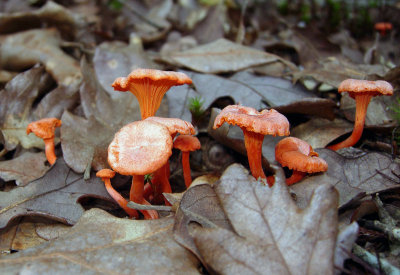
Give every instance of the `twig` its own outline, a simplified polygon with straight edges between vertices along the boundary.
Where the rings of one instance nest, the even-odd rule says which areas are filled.
[[[374,255],[366,250],[360,246],[356,244],[355,244],[353,248],[353,253],[364,261],[368,263],[372,266],[378,269],[380,265],[385,274],[392,275],[396,274],[396,275],[400,274],[400,269],[390,264],[387,260],[383,259],[379,259]]]
[[[132,201],[129,201],[127,205],[130,208],[138,210],[148,210],[165,211],[172,212],[174,211],[172,206],[151,205],[144,205],[136,203]]]

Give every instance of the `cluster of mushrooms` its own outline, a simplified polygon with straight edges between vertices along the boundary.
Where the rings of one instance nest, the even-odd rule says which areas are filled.
[[[182,164],[185,183],[188,188],[191,183],[191,179],[189,159],[189,152],[200,149],[200,142],[195,136],[195,129],[191,123],[177,118],[164,118],[154,116],[165,93],[173,86],[191,84],[192,80],[184,73],[146,69],[135,69],[126,77],[117,78],[112,85],[116,91],[131,91],[139,101],[142,120],[133,122],[126,125],[117,132],[108,148],[108,163],[112,169],[102,169],[95,174],[102,179],[109,194],[131,218],[139,218],[139,212],[127,206],[128,201],[112,187],[110,180],[114,177],[116,173],[132,176],[132,183],[129,196],[129,200],[139,204],[162,203],[168,204],[162,194],[172,192],[169,181],[170,169],[168,160],[172,153],[172,148],[179,148],[182,152]],[[256,179],[265,180],[271,187],[274,182],[274,177],[265,175],[262,166],[262,144],[265,135],[282,136],[289,136],[289,123],[286,117],[273,109],[258,111],[253,108],[240,105],[229,105],[223,109],[214,121],[214,129],[220,127],[224,122],[239,126],[244,134],[244,141],[251,173]],[[328,168],[327,163],[319,157],[309,144],[295,137],[286,137],[277,144],[275,150],[275,158],[283,166],[293,170],[292,174],[286,181],[288,185],[298,182],[308,173],[325,172]],[[371,97],[379,95],[390,95],[394,92],[392,86],[387,81],[372,81],[348,79],[342,82],[338,90],[340,92],[348,92],[356,101],[356,117],[354,130],[350,137],[342,142],[328,147],[333,150],[351,146],[357,143],[362,134],[367,108]],[[46,118],[29,124],[27,128],[27,134],[32,132],[45,141],[45,151],[48,162],[53,165],[56,160],[54,149],[54,129],[61,126],[61,121],[55,118]],[[158,219],[158,213],[154,210],[139,210],[146,219]],[[152,185],[144,183],[146,174],[153,174]]]

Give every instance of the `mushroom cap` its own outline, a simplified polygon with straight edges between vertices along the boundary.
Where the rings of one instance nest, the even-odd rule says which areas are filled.
[[[268,135],[279,136],[289,135],[289,123],[286,117],[275,110],[274,109],[266,110],[259,112],[255,109],[251,107],[244,106],[238,105],[229,105],[225,107],[215,119],[213,128],[215,129],[221,126],[225,122],[230,123],[228,124],[236,125],[246,130],[264,135]]]
[[[353,99],[357,95],[368,94],[373,96],[384,95],[393,95],[393,89],[392,85],[388,82],[383,80],[373,81],[353,79],[347,79],[342,81],[338,88],[338,92],[340,93],[344,92],[348,92]]]
[[[165,164],[172,153],[172,139],[167,127],[159,123],[151,121],[136,121],[126,125],[117,132],[114,137],[108,148],[108,161],[112,169],[117,172],[124,175],[143,175],[151,173],[162,167]]]
[[[287,137],[278,142],[275,148],[275,158],[283,167],[287,167],[290,169],[302,172],[313,173],[327,171],[328,165],[325,160],[319,158],[317,153],[313,151],[312,147],[306,142],[300,139],[293,137]]]
[[[391,30],[393,27],[391,23],[389,22],[376,22],[374,26],[375,30],[382,31]]]
[[[126,91],[131,90],[130,86],[136,84],[134,83],[152,82],[161,86],[167,86],[169,87],[179,85],[187,84],[191,84],[192,80],[186,74],[178,72],[170,71],[165,71],[153,69],[147,69],[139,68],[134,70],[126,77],[120,77],[115,80],[112,86],[115,90],[122,91]]]
[[[189,135],[179,135],[175,140],[173,146],[173,147],[182,151],[182,152],[186,152],[193,151],[197,150],[201,148],[201,146],[200,142],[197,137]]]
[[[115,176],[116,172],[110,169],[105,168],[107,169],[102,169],[100,170],[96,173],[96,177],[105,178],[113,178]]]
[[[28,134],[32,132],[37,136],[43,139],[47,139],[54,138],[54,134],[55,130],[56,127],[60,127],[62,123],[60,119],[54,118],[44,118],[30,123],[29,123],[27,127],[26,132]]]
[[[166,118],[153,116],[145,119],[145,120],[154,121],[162,124],[167,127],[172,137],[178,133],[184,135],[193,135],[195,134],[195,130],[192,124],[191,123],[178,118]]]

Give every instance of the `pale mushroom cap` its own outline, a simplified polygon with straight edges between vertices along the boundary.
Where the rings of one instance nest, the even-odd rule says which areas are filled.
[[[124,175],[143,175],[151,173],[162,167],[165,164],[172,153],[172,139],[167,127],[159,123],[151,121],[136,121],[121,128],[115,135],[113,140],[108,147],[108,161],[113,170]]]
[[[163,86],[170,86],[168,87],[179,85],[187,84],[191,84],[192,80],[186,74],[178,72],[170,71],[165,71],[153,69],[146,69],[140,68],[134,70],[126,77],[120,77],[116,79],[112,85],[115,90],[122,91],[126,91],[130,90],[130,85],[136,83],[141,83],[147,81],[156,83]]]
[[[393,87],[389,82],[381,80],[375,81],[362,80],[352,79],[346,79],[339,85],[338,90],[339,93],[348,92],[351,97],[353,97],[359,94],[369,94],[373,96],[384,95],[393,95]]]
[[[43,139],[47,139],[54,138],[54,134],[55,130],[56,127],[60,127],[62,123],[60,119],[54,118],[45,118],[37,121],[32,122],[28,124],[26,132],[28,134],[32,132],[37,136]]]
[[[287,167],[294,170],[302,172],[313,173],[327,171],[328,165],[325,160],[319,158],[317,153],[313,151],[312,147],[306,142],[300,139],[293,137],[287,137],[278,142],[275,148],[275,158],[283,167]]]
[[[195,134],[195,130],[192,124],[191,123],[178,118],[169,118],[157,117],[153,116],[145,119],[146,120],[154,121],[162,124],[167,127],[171,135],[175,135],[178,133],[182,135],[193,135]]]
[[[179,135],[175,140],[173,145],[174,147],[175,148],[181,150],[182,152],[186,152],[193,151],[197,150],[201,148],[201,146],[200,142],[197,137],[189,135]]]
[[[96,177],[99,177],[103,179],[104,178],[110,178],[110,179],[114,177],[116,173],[116,172],[110,169],[101,169],[103,170],[99,170],[96,174]]]
[[[213,128],[215,129],[221,126],[225,122],[230,123],[228,124],[236,125],[246,130],[264,135],[282,136],[289,135],[289,122],[285,116],[273,109],[268,110],[264,110],[260,112],[253,108],[239,105],[230,105],[225,107],[215,119]]]

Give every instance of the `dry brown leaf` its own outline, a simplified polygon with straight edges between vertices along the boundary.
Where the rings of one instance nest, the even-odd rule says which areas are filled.
[[[69,56],[60,49],[61,38],[56,29],[35,29],[9,35],[2,39],[2,42],[0,48],[0,63],[4,68],[16,70],[23,69],[34,65],[37,63],[41,63],[45,66],[46,71],[50,73],[59,85],[72,86],[77,87],[82,79],[82,75],[79,64],[76,60]]]
[[[400,174],[400,165],[394,161],[387,155],[376,152],[364,152],[360,150],[351,150],[357,152],[351,156],[345,157],[338,153],[328,149],[317,149],[320,158],[324,159],[328,164],[328,171],[320,174],[314,175],[304,179],[300,182],[292,185],[290,189],[296,194],[297,200],[297,204],[303,207],[308,203],[311,194],[319,184],[328,183],[334,185],[339,193],[339,207],[344,205],[357,195],[364,192],[369,193],[373,193],[398,186],[397,183],[384,175],[390,176],[393,173]]]
[[[194,227],[190,232],[199,251],[208,267],[219,274],[333,274],[333,262],[337,230],[337,194],[331,185],[322,184],[316,189],[308,207],[301,210],[293,202],[283,178],[283,171],[276,172],[275,185],[271,188],[254,179],[242,166],[235,164],[227,169],[214,189],[216,195],[234,230],[229,230],[219,226],[203,228],[199,226]]]
[[[326,119],[322,118],[312,118],[307,122],[299,125],[291,129],[291,136],[299,138],[305,141],[310,144],[314,148],[324,148],[331,142],[337,138],[347,133],[352,131],[354,125],[348,121],[338,118],[331,120]]]
[[[74,224],[80,218],[84,211],[83,207],[79,204],[78,200],[84,197],[94,197],[106,200],[112,200],[106,190],[103,182],[94,175],[87,181],[83,180],[83,175],[74,173],[65,163],[63,158],[58,158],[56,162],[44,176],[23,187],[18,187],[6,192],[0,192],[0,228],[4,228],[11,220],[20,216],[33,215],[39,215],[44,216],[61,221],[68,224]]]
[[[172,235],[173,219],[172,217],[149,221],[138,221],[114,217],[102,210],[94,208],[86,212],[75,226],[67,233],[54,240],[47,242],[40,246],[25,251],[4,256],[0,258],[0,268],[4,274],[30,272],[34,274],[145,274],[200,274],[197,269],[199,264],[196,258],[188,251],[175,242]]]
[[[172,62],[177,65],[184,66],[198,72],[209,73],[219,73],[237,71],[250,67],[268,63],[279,62],[289,63],[280,58],[279,56],[271,54],[248,47],[237,44],[225,39],[218,39],[216,41],[203,45],[181,52],[170,53],[168,56],[162,57],[166,62]]]
[[[0,177],[6,181],[15,180],[16,184],[20,186],[24,186],[30,182],[39,178],[43,176],[47,172],[50,167],[46,165],[46,155],[42,152],[38,153],[26,152],[19,156],[10,160],[0,162]]]

